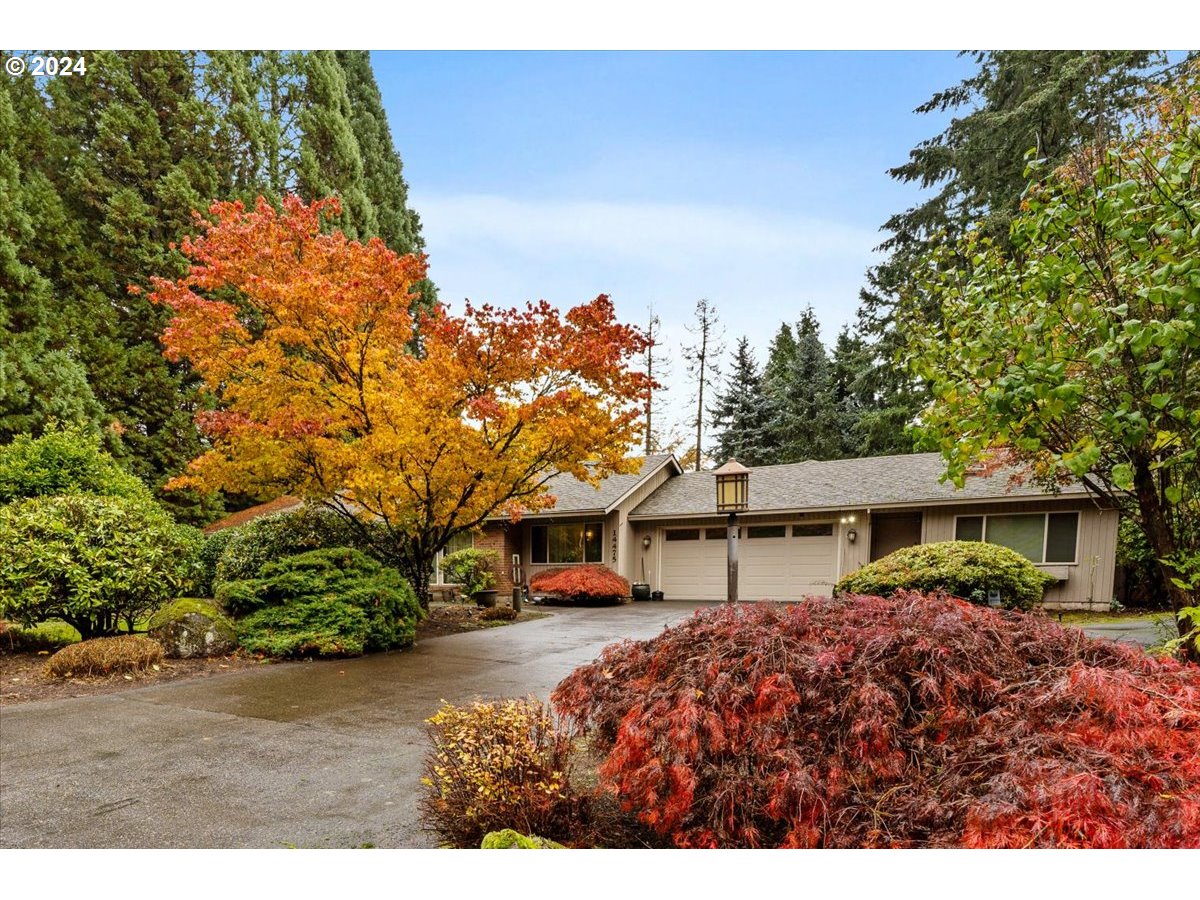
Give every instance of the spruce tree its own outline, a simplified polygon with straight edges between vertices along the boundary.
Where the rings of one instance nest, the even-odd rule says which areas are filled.
[[[723,388],[715,392],[712,408],[712,427],[718,432],[713,454],[720,464],[733,458],[748,466],[767,465],[771,460],[770,450],[765,445],[768,420],[768,411],[760,372],[747,338],[742,336],[738,341],[731,369],[725,379]]]
[[[772,412],[771,426],[775,433],[774,443],[778,462],[797,462],[809,459],[831,459],[841,456],[842,438],[834,387],[833,372],[827,352],[820,338],[820,326],[810,305],[805,311],[795,327],[795,348],[791,355],[791,363],[769,394]]]

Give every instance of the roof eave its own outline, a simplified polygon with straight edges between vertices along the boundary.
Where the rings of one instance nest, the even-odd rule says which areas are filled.
[[[924,508],[938,506],[956,506],[992,503],[1065,501],[1096,500],[1088,491],[1072,491],[1055,494],[1008,495],[945,499],[930,499],[898,502],[892,501],[869,503],[850,503],[831,506],[819,506],[752,509],[739,514],[744,516],[767,515],[785,515],[840,512],[844,511]],[[691,519],[721,517],[727,514],[711,510],[696,512],[630,513],[629,521],[646,521],[668,519]]]

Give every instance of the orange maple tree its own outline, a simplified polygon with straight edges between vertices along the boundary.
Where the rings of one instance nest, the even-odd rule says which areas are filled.
[[[260,198],[252,211],[237,202],[217,202],[180,249],[193,262],[188,274],[179,280],[153,279],[152,299],[175,312],[163,336],[168,358],[190,362],[217,407],[196,417],[211,446],[173,485],[272,496],[287,492],[327,505],[359,524],[362,534],[409,578],[425,603],[435,555],[457,534],[478,529],[489,517],[552,507],[544,482],[557,470],[594,483],[611,473],[630,471],[625,451],[637,437],[639,410],[651,383],[627,364],[646,346],[637,329],[617,322],[611,300],[603,295],[563,313],[544,301],[515,310],[468,304],[462,316],[439,304],[430,312],[413,314],[414,286],[427,274],[424,257],[397,255],[376,238],[364,243],[321,231],[322,210],[338,211],[336,198],[307,204],[288,196],[279,212]]]

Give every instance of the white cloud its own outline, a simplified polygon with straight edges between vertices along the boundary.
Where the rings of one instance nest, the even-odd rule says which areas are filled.
[[[878,232],[842,222],[766,209],[715,204],[542,199],[528,200],[481,194],[413,194],[413,205],[421,214],[433,278],[446,302],[454,306],[464,298],[507,306],[542,297],[564,308],[605,293],[611,294],[623,320],[644,323],[650,303],[663,321],[664,341],[675,362],[666,399],[673,419],[685,421],[692,407],[679,348],[691,339],[684,329],[700,296],[714,301],[730,350],[738,336],[748,335],[762,362],[768,342],[783,321],[793,321],[811,303],[831,344],[842,324],[853,320],[865,268],[873,261]]]
[[[614,264],[634,260],[670,268],[685,268],[699,255],[760,259],[788,255],[813,259],[844,255],[860,261],[879,240],[877,232],[830,221],[726,206],[672,203],[585,201],[521,201],[493,195],[418,196],[414,198],[431,248],[481,240],[513,252],[536,257],[564,253],[611,257]]]

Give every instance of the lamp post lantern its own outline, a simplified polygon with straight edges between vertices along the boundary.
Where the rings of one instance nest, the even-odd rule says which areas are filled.
[[[738,571],[737,548],[738,534],[737,513],[749,509],[749,470],[733,458],[715,471],[717,511],[728,513],[727,540],[727,601],[733,603],[738,601]]]

